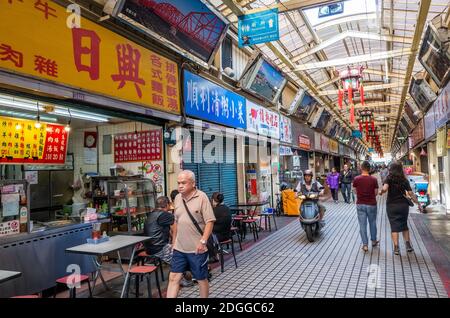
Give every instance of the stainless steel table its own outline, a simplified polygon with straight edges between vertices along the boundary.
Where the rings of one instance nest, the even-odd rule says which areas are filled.
[[[117,252],[121,271],[125,279],[121,294],[121,298],[123,298],[127,281],[136,250],[136,245],[150,239],[150,237],[138,236],[116,235],[118,236],[112,236],[109,241],[98,244],[84,244],[66,249],[66,252],[70,253],[83,254],[92,256],[92,259],[97,270],[95,276],[92,290],[92,294],[99,276],[106,289],[109,289],[101,273],[102,265],[102,256],[113,252]],[[129,263],[128,269],[126,273],[123,269],[122,263],[120,255],[120,250],[127,248],[133,246],[133,248]]]
[[[2,283],[16,278],[21,276],[23,274],[20,272],[12,271],[0,270],[0,283]]]

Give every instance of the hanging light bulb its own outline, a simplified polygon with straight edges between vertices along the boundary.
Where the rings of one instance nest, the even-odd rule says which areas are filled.
[[[67,124],[64,129],[65,129],[66,132],[69,132],[71,129],[70,124],[71,126],[71,113],[69,108],[68,107],[69,119],[69,120]]]
[[[22,129],[22,125],[19,123],[17,123],[15,127],[16,130],[21,130]]]
[[[43,126],[42,125],[40,122],[40,117],[38,114],[37,119],[37,120],[34,124],[35,128],[39,129]]]

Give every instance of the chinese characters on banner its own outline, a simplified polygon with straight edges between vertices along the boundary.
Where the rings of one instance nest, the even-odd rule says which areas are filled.
[[[339,151],[339,146],[338,142],[332,139],[329,139],[329,150],[332,154],[333,153],[337,154]]]
[[[261,135],[274,138],[278,140],[280,135],[279,120],[279,115],[260,106],[248,100],[246,101],[247,107],[247,131],[257,133]]]
[[[245,98],[235,93],[225,89],[197,75],[191,73],[185,70],[184,73],[184,98],[186,113],[187,115],[235,128],[240,128],[244,129],[247,127],[246,122],[246,113]]]
[[[133,132],[114,135],[114,153],[115,163],[124,162],[143,161],[162,160],[162,138],[160,130],[149,130],[151,131]]]
[[[292,143],[292,133],[291,120],[288,118],[282,115],[280,115],[280,141],[288,143]]]
[[[0,146],[0,163],[16,163],[39,164],[65,164],[68,139],[68,135],[63,126],[50,124],[41,123],[41,128],[34,127],[35,122],[33,121],[10,118],[4,117],[0,117],[0,131],[1,139]]]
[[[321,135],[320,138],[321,150],[326,153],[328,153],[330,151],[329,146],[329,138],[323,135]]]
[[[164,111],[180,114],[180,100],[178,64],[128,40],[82,17],[80,28],[67,28],[67,19],[72,13],[52,1],[40,0],[8,0],[0,2],[0,68],[54,81],[96,93],[121,99]]]

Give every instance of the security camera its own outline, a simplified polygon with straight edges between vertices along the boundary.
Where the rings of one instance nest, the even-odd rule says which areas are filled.
[[[235,75],[234,70],[229,67],[227,67],[222,71],[229,77],[234,78]]]

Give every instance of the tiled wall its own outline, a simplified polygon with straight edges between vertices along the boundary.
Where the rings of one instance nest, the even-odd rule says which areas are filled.
[[[76,129],[71,132],[68,152],[74,153],[75,179],[77,178],[80,173],[80,167],[82,173],[95,172],[99,173],[101,175],[110,176],[110,167],[114,166],[114,145],[111,146],[111,154],[103,154],[103,137],[106,135],[112,135],[112,139],[114,138],[114,134],[127,133],[127,132],[142,131],[160,129],[162,128],[160,127],[143,123],[138,123],[135,127],[135,122],[126,122],[118,124],[111,124],[98,126],[98,136],[97,147],[99,162],[99,171],[97,171],[97,164],[85,164],[84,147],[84,131],[96,131],[96,128],[82,129]],[[120,163],[125,169],[133,174],[141,174],[138,168],[142,166],[143,162],[130,162],[128,163]],[[154,164],[159,164],[162,168],[162,180],[159,180],[157,183],[161,184],[164,192],[164,160],[151,162]],[[145,177],[153,178],[154,174],[150,173]]]

